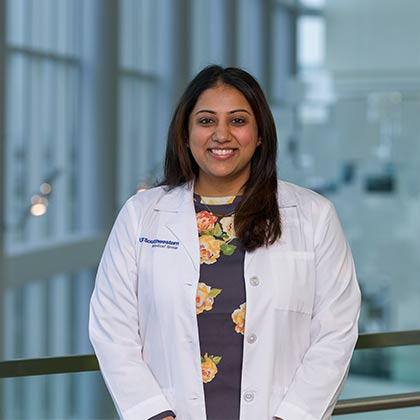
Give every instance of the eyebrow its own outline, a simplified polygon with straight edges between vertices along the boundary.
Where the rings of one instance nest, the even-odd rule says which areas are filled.
[[[194,114],[197,115],[201,113],[205,113],[216,114],[216,112],[212,110],[202,109],[204,110],[200,110]],[[249,111],[245,109],[234,109],[236,110],[229,111],[228,114],[231,114],[239,112],[245,112],[251,115]]]

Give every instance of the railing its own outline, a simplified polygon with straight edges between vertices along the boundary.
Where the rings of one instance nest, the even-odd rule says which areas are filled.
[[[0,362],[0,378],[7,378],[38,375],[44,375],[81,372],[96,371],[100,369],[95,355],[78,355],[76,356],[52,357],[33,359],[27,359],[6,361]],[[342,400],[338,401],[333,414],[338,415],[371,411],[375,411],[420,406],[420,392],[415,392],[411,393]],[[396,346],[420,345],[420,330],[369,334],[360,334],[356,347],[357,350],[365,349],[380,348]]]

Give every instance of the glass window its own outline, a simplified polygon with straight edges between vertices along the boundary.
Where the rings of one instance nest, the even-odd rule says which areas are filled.
[[[80,193],[76,179],[81,151],[78,143],[79,125],[78,117],[80,66],[78,35],[78,21],[75,16],[80,13],[80,1],[8,1],[8,5],[6,96],[6,209],[6,244],[9,250],[18,245],[39,243],[52,238],[59,238],[79,230],[77,205]]]
[[[236,50],[238,65],[244,68],[255,76],[263,85],[264,79],[264,60],[267,46],[264,37],[264,24],[265,26],[264,13],[265,3],[258,0],[238,0],[238,7],[236,11],[238,18],[237,39]]]
[[[298,40],[297,51],[298,63],[303,68],[321,67],[324,63],[325,57],[325,22],[323,17],[319,16],[307,16],[303,15],[298,20],[298,34],[297,36]]]
[[[158,11],[159,1],[139,0],[121,0],[120,5],[120,25],[121,29],[120,34],[121,38],[120,47],[121,52],[120,63],[123,68],[135,69],[146,72],[152,72],[156,70],[158,49],[156,47],[159,36],[159,25],[157,25]]]
[[[82,0],[7,0],[6,46],[4,59],[6,93],[2,107],[5,111],[5,177],[3,198],[5,205],[5,248],[1,252],[5,265],[4,276],[0,282],[2,301],[0,305],[4,335],[0,340],[4,347],[2,355],[5,359],[46,357],[82,353],[92,353],[87,332],[89,300],[92,292],[97,259],[95,255],[88,257],[89,262],[77,263],[70,268],[62,269],[70,261],[77,261],[84,241],[96,241],[96,232],[82,230],[80,203],[85,194],[80,175],[81,158],[89,145],[81,142],[80,113],[82,97],[80,90],[84,64],[81,49],[81,23],[85,16]],[[90,399],[100,389],[81,381],[73,381],[70,376],[58,375],[47,379],[39,377],[5,380],[2,388],[0,417],[5,413],[5,418],[72,418],[74,398],[82,388]],[[83,412],[84,418],[94,418],[100,410],[101,405],[92,403],[88,411]],[[95,248],[103,247],[103,240],[98,240]],[[90,169],[94,172],[95,162],[91,162]],[[85,207],[94,212],[94,205]],[[88,139],[93,142],[99,139]]]
[[[232,43],[232,35],[229,8],[224,0],[215,0],[210,3],[206,0],[197,0],[192,3],[192,17],[191,24],[193,36],[191,37],[192,47],[192,77],[203,67],[210,64],[220,64],[225,65],[233,59],[227,55],[231,51]]]
[[[116,412],[109,394],[106,389],[100,371],[90,372],[14,378],[0,379],[1,384],[7,406],[3,407],[4,419],[16,419],[25,420],[42,419],[46,420],[69,419],[100,419],[115,420],[119,418]],[[101,405],[101,413],[94,409]]]
[[[324,8],[326,4],[326,0],[300,0],[300,4],[305,7],[309,8],[318,9]]]
[[[336,206],[354,255],[363,298],[362,311],[359,324],[361,333],[419,329],[418,280],[420,243],[418,239],[418,212],[420,204],[420,184],[418,174],[420,148],[418,139],[420,103],[417,82],[413,83],[412,75],[417,74],[420,68],[410,49],[420,32],[412,17],[420,12],[420,6],[412,2],[403,8],[392,2],[385,2],[379,7],[360,8],[361,3],[356,1],[338,2],[330,1],[321,12],[301,10],[304,14],[299,18],[298,29],[299,78],[303,92],[298,103],[300,112],[295,132],[295,172],[291,178],[331,198]],[[356,351],[350,372],[350,376],[341,398],[417,391],[420,383],[418,346],[402,348],[366,350]],[[420,410],[415,408],[407,410],[345,416],[353,419],[418,418]],[[349,28],[355,29],[350,35]]]
[[[167,112],[170,101],[170,90],[167,84],[171,69],[161,63],[160,54],[167,54],[170,34],[159,28],[168,20],[160,12],[166,10],[164,0],[151,2],[146,0],[125,0],[120,3],[120,47],[119,96],[119,166],[118,202],[122,203],[139,189],[153,186],[161,176],[163,158],[166,144]]]
[[[288,92],[289,84],[295,70],[295,57],[296,55],[294,41],[294,17],[288,8],[281,5],[276,5],[272,11],[272,20],[273,24],[271,38],[271,50],[270,54],[271,64],[271,91],[267,93],[270,95],[270,99],[277,102],[284,102],[289,100]]]
[[[158,143],[156,137],[157,133],[155,129],[158,118],[156,114],[157,104],[156,97],[157,81],[139,76],[123,76],[120,85],[120,99],[121,127],[120,158],[119,165],[121,169],[120,174],[119,195],[121,203],[140,188],[147,188],[155,184],[162,172],[162,155],[157,147]]]
[[[41,279],[34,279],[19,287],[6,288],[4,300],[4,313],[6,322],[4,323],[5,343],[4,355],[6,360],[21,358],[33,358],[74,354],[89,354],[93,352],[87,333],[89,302],[94,283],[95,269],[87,268],[71,273],[64,273]],[[3,390],[5,418],[71,418],[70,414],[76,407],[80,407],[79,403],[71,399],[85,383],[83,379],[79,381],[73,380],[71,375],[51,375],[47,377],[37,377],[5,380],[6,385]],[[94,391],[99,393],[99,387]],[[61,415],[54,415],[59,411]]]

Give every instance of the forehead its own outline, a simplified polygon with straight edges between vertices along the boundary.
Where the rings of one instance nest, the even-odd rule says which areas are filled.
[[[239,107],[243,109],[246,109],[252,112],[252,108],[243,94],[237,88],[227,85],[217,85],[217,86],[207,89],[201,93],[193,109],[197,110],[204,107],[204,108],[213,110],[228,111]]]

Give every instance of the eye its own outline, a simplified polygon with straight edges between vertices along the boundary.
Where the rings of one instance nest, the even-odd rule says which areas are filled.
[[[208,125],[212,123],[213,123],[213,119],[207,117],[199,119],[199,124],[204,125]]]
[[[244,119],[240,117],[236,117],[232,120],[233,124],[238,125],[242,125],[246,123],[245,119]]]

